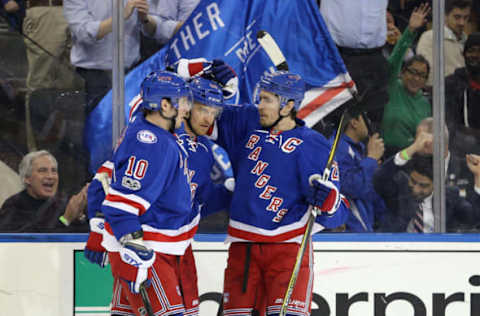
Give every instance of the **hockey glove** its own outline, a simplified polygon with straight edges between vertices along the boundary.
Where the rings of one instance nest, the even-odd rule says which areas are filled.
[[[211,70],[212,63],[203,58],[190,59],[186,59],[182,58],[174,65],[174,70],[178,75],[187,80],[195,76],[200,76]]]
[[[108,257],[106,249],[101,245],[103,239],[104,225],[104,219],[99,217],[94,217],[89,220],[90,226],[90,232],[88,240],[84,250],[84,256],[91,262],[98,265],[103,268],[108,265]]]
[[[134,239],[126,242],[121,249],[119,253],[122,261],[125,263],[119,271],[121,278],[128,284],[129,288],[132,293],[139,293],[141,284],[145,282],[147,288],[150,284],[151,276],[151,267],[155,260],[155,252],[151,249],[149,249],[143,245],[143,239]]]
[[[311,193],[307,200],[310,204],[319,208],[323,212],[325,212],[329,215],[333,215],[336,211],[340,205],[341,201],[341,196],[337,188],[334,183],[328,180],[324,180],[321,176],[316,177],[312,176],[310,179],[310,184],[312,188]]]
[[[237,93],[238,89],[238,78],[234,70],[227,64],[223,60],[217,59],[213,59],[211,68],[210,68],[205,71],[205,74],[213,76],[213,79],[221,85],[223,93],[225,99],[229,99]]]

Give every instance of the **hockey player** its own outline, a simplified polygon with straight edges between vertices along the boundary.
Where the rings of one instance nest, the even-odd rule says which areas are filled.
[[[305,83],[297,74],[286,72],[277,72],[263,76],[257,85],[254,95],[256,105],[225,106],[213,134],[218,133],[217,143],[225,148],[230,157],[235,175],[236,185],[231,205],[227,242],[231,242],[224,279],[224,315],[250,315],[256,303],[256,289],[264,288],[268,315],[278,315],[288,285],[308,216],[309,205],[316,205],[321,211],[313,228],[313,234],[325,228],[333,228],[345,223],[348,208],[339,192],[339,175],[337,165],[333,163],[328,180],[314,180],[325,168],[330,148],[328,141],[320,134],[306,127],[304,122],[296,118],[296,112],[304,96]],[[287,315],[309,315],[311,308],[313,276],[313,251],[310,243],[303,259],[296,285],[287,309]],[[222,72],[223,82],[227,75]],[[217,70],[211,69],[214,76]]]
[[[105,226],[104,223],[105,222],[103,213],[101,213],[101,206],[105,198],[109,186],[111,182],[113,167],[113,163],[110,161],[105,161],[97,171],[89,186],[87,193],[87,212],[89,221],[90,229],[89,237],[84,250],[84,256],[91,262],[98,265],[103,268],[108,264],[108,256],[106,250],[101,244],[103,240],[103,235]]]
[[[191,240],[193,240],[193,234],[197,230],[200,218],[228,207],[234,184],[233,177],[224,176],[225,180],[218,184],[213,183],[210,176],[210,171],[219,158],[213,151],[213,142],[204,136],[212,125],[214,121],[221,113],[223,100],[222,89],[215,83],[203,78],[195,78],[189,83],[193,93],[194,104],[189,116],[184,121],[186,129],[180,128],[176,130],[179,142],[188,153],[190,185],[193,202],[191,214],[188,221],[189,229],[192,233]],[[98,170],[93,180],[89,192],[89,213],[91,232],[84,253],[88,260],[103,267],[108,263],[105,249],[101,246],[103,225],[103,216],[97,212],[97,205],[101,205],[105,196],[100,182],[110,181],[113,163],[106,161]],[[185,310],[185,314],[192,315],[198,315],[198,307],[199,303],[196,268],[191,245],[188,245],[184,255],[180,257],[178,262],[182,275],[180,283]],[[142,102],[140,98],[135,98],[131,103],[132,108],[131,117],[136,115],[137,107]]]
[[[101,209],[105,217],[105,231],[102,245],[108,250],[108,255],[114,280],[114,285],[111,310],[112,314],[145,315],[145,308],[139,293],[141,287],[145,287],[151,302],[153,312],[157,315],[183,315],[184,311],[178,280],[182,277],[178,261],[188,247],[190,237],[193,233],[187,224],[191,211],[190,185],[188,181],[187,154],[178,143],[173,131],[178,128],[191,106],[191,91],[187,83],[174,73],[163,71],[150,74],[143,82],[141,88],[143,99],[141,106],[143,113],[138,115],[128,126],[124,139],[113,156],[114,168],[112,182]]]
[[[224,98],[220,87],[215,82],[199,77],[189,82],[194,102],[190,114],[184,121],[184,128],[176,131],[181,143],[188,153],[188,162],[191,192],[193,201],[189,224],[193,233],[197,230],[200,219],[210,214],[227,208],[230,202],[234,184],[233,178],[227,178],[224,183],[214,184],[210,174],[216,159],[212,149],[213,142],[204,136],[209,130],[221,113]],[[186,315],[198,315],[198,306],[199,302],[197,278],[197,273],[191,243],[186,250],[184,255],[180,257],[179,264],[182,271],[181,288]]]

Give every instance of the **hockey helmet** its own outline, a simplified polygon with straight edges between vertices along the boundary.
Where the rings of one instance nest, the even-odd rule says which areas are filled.
[[[305,89],[305,81],[297,74],[284,71],[277,71],[272,73],[266,73],[259,81],[256,86],[254,94],[254,103],[258,105],[260,102],[260,94],[261,90],[267,91],[275,94],[279,97],[280,103],[280,108],[282,108],[290,101],[294,101],[295,110],[297,111],[304,97]]]
[[[157,71],[149,74],[143,81],[141,85],[141,94],[143,101],[141,107],[145,109],[156,111],[160,109],[161,100],[165,98],[169,99],[172,105],[177,109],[181,106],[186,106],[188,110],[191,109],[192,103],[192,94],[188,83],[182,78],[173,72],[165,71]]]
[[[197,77],[190,81],[190,85],[192,92],[194,101],[202,104],[206,106],[215,108],[217,111],[215,115],[217,117],[220,115],[223,108],[224,99],[222,90],[218,84],[210,80],[201,77]]]

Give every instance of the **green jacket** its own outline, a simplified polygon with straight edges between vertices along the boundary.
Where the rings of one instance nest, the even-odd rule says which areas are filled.
[[[404,87],[402,81],[399,77],[404,56],[407,50],[411,45],[416,35],[407,28],[395,46],[393,51],[388,59],[389,67],[389,80],[388,85],[389,101],[385,106],[381,129],[382,130],[384,142],[386,146],[393,146],[401,148],[407,147],[414,141],[417,125],[423,119],[432,115],[432,110],[429,101],[423,96],[422,91],[418,91],[415,95],[411,95]]]

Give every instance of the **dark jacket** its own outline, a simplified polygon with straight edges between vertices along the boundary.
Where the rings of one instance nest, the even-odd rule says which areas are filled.
[[[394,163],[394,156],[383,164],[376,172],[374,176],[374,186],[376,190],[383,198],[387,207],[387,211],[382,221],[379,225],[378,231],[387,232],[406,232],[408,224],[413,217],[418,209],[418,204],[413,198],[408,184],[409,176],[406,171]],[[457,186],[446,186],[446,228],[447,232],[470,231],[475,225],[475,215],[474,210],[470,202],[460,196]]]
[[[54,198],[46,200],[38,200],[29,195],[25,189],[7,199],[0,210],[0,232],[4,233],[8,232],[13,233],[55,233],[78,232],[88,232],[88,224],[76,221],[67,226],[60,222],[59,217],[64,214],[68,199],[56,196]]]
[[[476,130],[480,130],[480,90],[474,88],[470,86],[469,79],[467,73],[466,68],[457,68],[454,73],[446,77],[445,82],[445,107],[447,124],[450,130],[451,134],[455,134],[458,128],[466,126],[464,116],[464,97],[466,92],[467,98],[467,107],[468,125]]]

